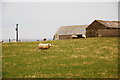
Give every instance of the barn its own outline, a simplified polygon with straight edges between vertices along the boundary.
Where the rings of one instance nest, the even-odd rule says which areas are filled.
[[[72,26],[61,26],[57,31],[54,36],[53,40],[57,40],[70,39],[82,38],[82,34],[86,34],[86,27],[88,27],[88,25],[74,25]]]
[[[120,21],[106,21],[100,20],[96,20],[92,22],[86,29],[86,36],[89,37],[116,37],[120,36],[119,33],[120,35]]]

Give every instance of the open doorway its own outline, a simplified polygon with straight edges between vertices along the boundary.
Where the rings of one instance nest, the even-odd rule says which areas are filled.
[[[81,33],[80,35],[76,35],[78,39],[79,38],[83,38]]]

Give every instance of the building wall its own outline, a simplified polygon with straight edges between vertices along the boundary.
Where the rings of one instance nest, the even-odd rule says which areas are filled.
[[[98,35],[98,30],[96,29],[87,29],[86,32],[86,37],[97,37]]]
[[[53,38],[53,40],[59,40],[59,35],[55,34]]]
[[[71,38],[72,35],[59,35],[59,40],[68,39],[72,39],[72,36]]]
[[[97,29],[99,30],[93,29],[87,29],[86,34],[87,37],[118,37],[119,36],[120,38],[120,29]]]
[[[120,36],[119,33],[120,35],[120,29],[102,29],[98,30],[98,37],[115,37]]]
[[[53,41],[54,40],[59,40],[70,39],[74,39],[83,38],[82,35],[82,34],[77,35],[79,34],[75,35],[78,37],[72,37],[72,35],[54,35]]]
[[[72,35],[54,35],[54,40],[59,40],[68,39],[72,39],[72,36],[71,38]]]

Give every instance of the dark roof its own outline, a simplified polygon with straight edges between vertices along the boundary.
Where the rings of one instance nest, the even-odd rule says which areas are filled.
[[[86,32],[86,27],[88,27],[88,25],[76,25],[72,26],[62,26],[57,30],[56,34],[61,35],[67,35],[80,34],[85,34]]]
[[[106,27],[113,28],[120,28],[120,21],[107,21],[99,20],[95,20],[102,24]]]

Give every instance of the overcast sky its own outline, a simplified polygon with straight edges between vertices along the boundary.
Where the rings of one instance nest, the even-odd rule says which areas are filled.
[[[41,39],[44,37],[48,38],[52,38],[53,36],[60,26],[79,25],[87,25],[89,24],[96,19],[101,20],[117,21],[118,19],[118,3],[116,2],[4,2],[2,5],[2,33],[3,31],[2,38],[5,39],[15,39],[15,24],[19,23],[19,39]]]

